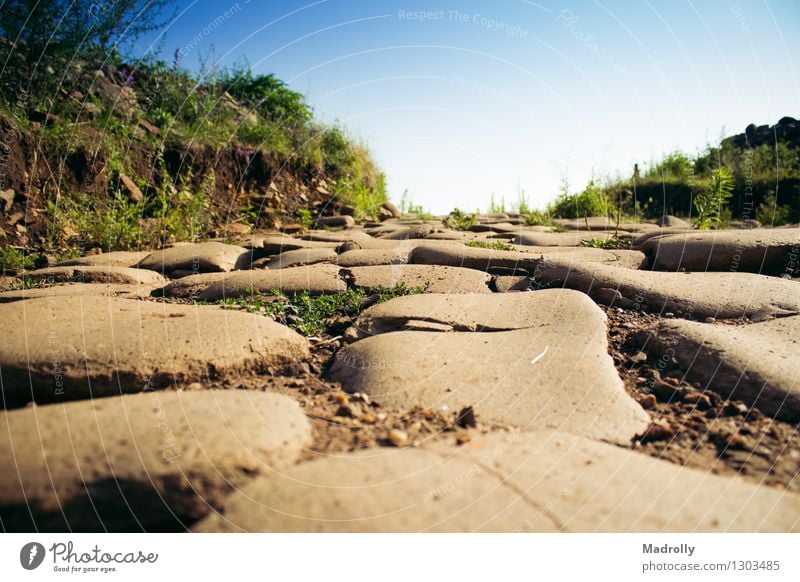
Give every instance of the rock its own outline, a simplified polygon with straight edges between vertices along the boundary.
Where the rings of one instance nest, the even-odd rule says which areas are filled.
[[[162,250],[153,252],[144,259],[137,266],[144,269],[149,269],[166,274],[178,270],[188,270],[196,273],[207,272],[226,272],[249,265],[249,252],[243,247],[216,242],[201,243],[175,246]]]
[[[557,226],[568,230],[587,231],[604,231],[613,230],[615,226],[615,222],[610,221],[606,216],[597,216],[595,217],[569,219],[554,219],[553,224]]]
[[[588,248],[577,248],[555,249],[551,248],[531,249],[524,251],[507,251],[470,247],[456,243],[441,243],[436,245],[422,244],[414,248],[409,257],[409,262],[415,264],[441,265],[474,269],[486,272],[493,272],[499,268],[505,274],[515,274],[532,275],[537,271],[539,263],[546,258],[582,258],[595,262],[608,262],[633,269],[637,269],[646,262],[645,256],[637,251],[611,250]]]
[[[775,315],[789,315],[800,312],[800,294],[795,282],[747,273],[670,273],[632,270],[615,266],[574,260],[541,261],[536,274],[536,283],[550,287],[561,286],[582,291],[601,303],[630,309],[661,313],[670,312],[685,319],[703,319],[707,317],[730,319],[746,317],[758,319]]]
[[[403,447],[407,445],[409,441],[408,433],[402,430],[396,429],[389,430],[387,438],[394,446],[399,447]]]
[[[148,284],[135,284],[127,283],[119,284],[97,283],[67,283],[40,287],[24,288],[0,293],[0,303],[39,298],[55,298],[71,296],[96,296],[132,299],[143,299],[149,297],[154,290],[158,288],[158,285]]]
[[[351,228],[356,225],[354,217],[347,215],[338,216],[318,217],[316,221],[315,220],[316,225],[326,227],[336,227]]]
[[[675,227],[679,228],[690,229],[691,227],[690,223],[672,215],[663,215],[661,218],[657,219],[656,224],[662,227]]]
[[[371,236],[360,230],[353,230],[333,231],[320,230],[316,231],[310,231],[304,234],[298,235],[297,238],[305,241],[334,243],[361,242],[368,244],[375,241]]]
[[[234,391],[208,391],[199,393],[155,392],[0,412],[4,429],[0,434],[0,458],[6,477],[0,481],[0,517],[6,531],[100,531],[181,530],[210,512],[220,509],[226,496],[254,475],[291,466],[311,440],[310,426],[302,410],[290,398],[273,393]]]
[[[213,283],[198,294],[198,300],[210,302],[218,301],[225,298],[248,296],[255,292],[268,293],[276,289],[287,294],[299,293],[306,291],[312,294],[335,293],[346,291],[347,287],[340,275],[340,270],[338,266],[327,264],[318,264],[309,266],[267,270],[253,270],[234,273]]]
[[[49,283],[77,282],[90,283],[129,284],[157,285],[166,283],[166,279],[159,274],[150,270],[124,267],[102,266],[60,266],[26,272],[26,277],[38,281],[43,281]]]
[[[330,371],[331,378],[342,383],[347,392],[363,392],[379,403],[406,408],[417,406],[436,408],[444,404],[455,410],[472,405],[479,416],[489,421],[515,425],[525,430],[549,427],[625,444],[648,424],[648,416],[626,393],[607,350],[605,315],[591,300],[575,292],[543,291],[530,293],[489,295],[418,295],[398,298],[369,308],[355,322],[359,335],[380,334],[351,344],[339,351]],[[457,331],[446,333],[427,331],[399,331],[410,319],[445,325]]]
[[[480,233],[488,232],[499,233],[519,233],[521,229],[519,225],[508,223],[510,222],[499,222],[497,223],[479,223],[474,225],[469,228],[469,232]]]
[[[185,299],[196,299],[199,294],[213,284],[223,280],[230,275],[227,273],[216,272],[218,273],[204,273],[182,277],[171,282],[162,288],[154,292],[153,295],[159,297],[163,297]]]
[[[297,333],[262,316],[225,310],[212,306],[165,304],[88,295],[59,297],[58,302],[46,297],[0,304],[0,318],[8,328],[25,331],[7,338],[0,346],[0,367],[4,397],[9,400],[48,402],[142,391],[146,389],[181,385],[200,380],[218,379],[251,371],[263,371],[305,358],[308,353],[307,341]],[[47,322],[31,326],[30,322]]]
[[[338,256],[335,250],[330,248],[309,248],[307,249],[299,249],[291,251],[287,251],[269,259],[261,259],[252,263],[251,268],[280,269],[314,264],[324,262],[336,262]]]
[[[342,271],[352,287],[369,289],[390,288],[402,283],[408,288],[422,288],[425,293],[492,293],[488,286],[491,279],[489,275],[475,270],[456,267],[400,264],[396,265],[355,267]]]
[[[134,202],[138,202],[142,201],[144,197],[140,189],[130,177],[125,174],[120,174],[119,177],[120,181],[127,191],[130,199]]]
[[[680,393],[681,392],[679,388],[668,383],[660,381],[655,381],[651,387],[651,390],[654,396],[661,402],[666,402],[668,403],[677,400]]]
[[[301,249],[336,249],[340,242],[331,242],[311,241],[299,239],[287,236],[268,236],[263,238],[263,252],[267,255],[276,255],[284,252]]]
[[[229,236],[241,236],[249,234],[252,231],[252,227],[248,224],[243,223],[239,222],[227,222],[224,226],[224,233]],[[251,248],[250,246],[245,248]]]
[[[393,230],[384,234],[381,234],[378,238],[382,240],[398,240],[421,239],[427,237],[434,229],[429,225],[423,225],[421,226],[415,226]]]
[[[337,264],[341,267],[350,267],[371,266],[401,264],[407,263],[412,247],[405,247],[397,246],[396,248],[388,249],[357,249],[346,251],[337,256]]]
[[[647,428],[641,435],[636,438],[642,443],[647,443],[671,439],[676,435],[674,430],[665,420],[654,420]]]
[[[5,292],[9,290],[17,287],[21,285],[22,281],[16,277],[0,275],[0,292]]]
[[[0,198],[3,202],[3,212],[6,213],[10,212],[10,210],[14,202],[15,196],[15,191],[12,189],[8,189],[4,190],[0,190]]]
[[[531,279],[527,276],[498,276],[493,278],[492,284],[490,285],[496,292],[505,293],[519,291],[527,291],[531,289]]]
[[[402,213],[398,207],[390,201],[387,201],[382,204],[380,208],[384,210],[389,211],[388,212],[392,218],[402,218]]]
[[[656,355],[668,354],[675,359],[682,372],[692,381],[697,381],[727,398],[739,400],[756,407],[766,414],[791,422],[800,421],[800,386],[797,381],[797,371],[800,367],[800,315],[741,326],[723,326],[684,321],[661,322],[647,343],[647,350]]]
[[[656,407],[657,401],[656,397],[652,394],[648,394],[641,397],[637,400],[641,407],[646,410],[650,410]]]
[[[279,473],[253,479],[226,500],[222,515],[211,514],[193,527],[194,531],[345,532],[521,532],[712,532],[799,531],[800,497],[795,493],[752,484],[735,477],[722,477],[659,460],[629,450],[560,433],[540,431],[528,434],[500,434],[478,437],[460,447],[440,443],[418,448],[391,449],[376,455],[374,450],[335,456],[295,466]]]
[[[656,236],[637,244],[650,258],[653,269],[667,271],[722,271],[759,273],[773,275],[787,273],[800,273],[800,228],[788,228],[760,229],[727,231],[706,231]]]
[[[699,392],[690,392],[682,396],[684,397],[681,399],[686,403],[695,406],[699,410],[705,410],[709,409],[712,405],[710,398],[706,395]]]
[[[541,247],[579,247],[583,241],[589,240],[594,238],[599,239],[606,240],[613,237],[613,233],[599,232],[561,232],[555,233],[549,232],[523,231],[522,233],[511,239],[511,242],[519,245]]]
[[[140,119],[138,122],[140,126],[152,135],[160,135],[160,128],[159,128],[145,119]]]
[[[149,255],[149,252],[127,251],[115,251],[113,252],[94,254],[72,259],[61,261],[52,266],[54,267],[71,266],[91,266],[114,267],[126,267],[133,268]]]

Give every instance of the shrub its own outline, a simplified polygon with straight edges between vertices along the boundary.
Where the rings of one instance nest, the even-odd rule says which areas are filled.
[[[558,218],[581,218],[591,216],[608,216],[610,207],[609,199],[604,190],[595,183],[594,179],[591,179],[583,191],[576,194],[570,194],[565,188],[553,204],[549,211],[552,216]]]
[[[721,225],[723,221],[723,207],[733,194],[734,180],[732,174],[723,167],[712,171],[710,178],[701,192],[695,196],[694,203],[696,214],[694,221],[694,227],[700,229],[707,229]]]
[[[450,212],[448,216],[443,219],[443,224],[448,227],[457,230],[464,231],[469,229],[476,224],[477,218],[475,214],[467,214],[456,207],[454,210]]]
[[[787,205],[778,205],[774,192],[770,192],[758,207],[755,218],[763,225],[781,226],[790,223],[791,207]]]
[[[35,266],[36,257],[25,252],[24,250],[12,247],[0,247],[0,274],[5,275],[14,275],[23,271],[33,269]]]

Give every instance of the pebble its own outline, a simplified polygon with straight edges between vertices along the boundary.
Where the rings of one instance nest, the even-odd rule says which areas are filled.
[[[740,402],[729,402],[725,404],[723,409],[724,413],[729,416],[736,416],[743,415],[747,413],[748,409],[746,405]]]
[[[657,403],[656,397],[652,394],[648,394],[641,397],[638,402],[642,408],[646,409],[651,409],[655,407]]]
[[[405,431],[397,429],[391,429],[388,433],[388,439],[394,446],[399,447],[403,447],[407,445],[409,441],[408,435]]]
[[[655,441],[671,439],[675,434],[673,428],[665,421],[661,420],[657,420],[652,422],[644,433],[639,439],[643,443],[653,442]]]
[[[679,392],[679,390],[675,387],[664,382],[655,382],[651,388],[651,390],[658,400],[662,402],[668,402],[674,399]]]
[[[715,323],[716,321],[717,320],[713,317],[708,317],[704,319],[705,323]]]
[[[699,410],[705,410],[711,408],[712,404],[711,399],[707,395],[697,392],[691,392],[683,396],[683,401],[687,403],[692,404]]]
[[[632,362],[641,363],[646,361],[647,359],[647,354],[644,354],[646,353],[640,351],[635,354],[630,358]]]

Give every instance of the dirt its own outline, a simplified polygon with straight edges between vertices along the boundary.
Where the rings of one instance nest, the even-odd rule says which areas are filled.
[[[648,410],[653,419],[653,427],[631,443],[632,450],[666,461],[718,474],[738,475],[752,482],[800,492],[800,443],[797,426],[770,418],[738,401],[731,401],[684,380],[672,364],[647,357],[640,350],[641,335],[659,320],[659,316],[603,307],[609,318],[610,352],[627,391]],[[305,461],[327,455],[394,445],[388,434],[394,429],[406,432],[409,446],[418,446],[432,440],[446,439],[461,445],[481,434],[502,431],[516,431],[514,427],[481,422],[479,411],[453,410],[405,409],[382,406],[360,393],[348,394],[336,383],[325,380],[324,374],[342,343],[339,339],[326,336],[313,347],[311,362],[294,365],[271,376],[261,376],[244,380],[242,384],[228,388],[275,390],[293,397],[306,412],[313,426],[313,443],[300,460]],[[738,322],[717,322],[734,326]]]
[[[610,351],[627,391],[648,410],[654,420],[651,429],[631,444],[635,450],[660,459],[718,474],[737,474],[750,481],[800,492],[800,440],[798,436],[798,426],[770,418],[740,401],[730,401],[696,383],[687,382],[670,361],[648,357],[640,350],[645,333],[661,318],[655,315],[603,307],[608,316]],[[740,325],[734,321],[716,321],[713,325]]]

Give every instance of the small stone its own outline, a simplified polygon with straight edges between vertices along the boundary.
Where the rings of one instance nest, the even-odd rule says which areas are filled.
[[[666,312],[665,314],[664,312],[664,317],[667,318],[672,318],[674,317],[674,313],[670,312]]]
[[[651,388],[651,390],[658,400],[662,402],[669,402],[675,399],[679,391],[677,388],[664,382],[655,382]]]
[[[652,442],[662,440],[666,440],[671,438],[675,435],[673,428],[665,421],[661,420],[657,420],[652,422],[644,433],[636,439],[644,443]]]
[[[746,405],[740,402],[728,402],[723,406],[723,411],[726,415],[731,416],[735,416],[744,415],[747,413],[748,409]]]
[[[713,317],[708,317],[704,319],[705,323],[715,323],[716,321],[717,320]]]
[[[710,398],[706,395],[699,392],[691,392],[683,396],[683,401],[689,404],[693,404],[698,410],[705,410],[711,408],[712,404]]]
[[[468,406],[461,409],[458,414],[456,421],[459,426],[463,428],[468,428],[477,426],[477,423],[473,407]]]
[[[652,394],[648,394],[641,397],[638,401],[641,407],[647,410],[652,409],[656,406],[657,402],[656,396]]]
[[[120,180],[124,186],[128,193],[131,200],[135,202],[140,202],[143,198],[143,194],[139,188],[131,178],[124,174],[120,174]]]
[[[641,363],[645,362],[647,359],[647,354],[644,354],[646,353],[640,351],[633,355],[630,359],[632,362]]]
[[[399,447],[403,447],[407,445],[409,441],[408,435],[405,431],[397,429],[391,429],[388,433],[388,439],[394,446]]]

